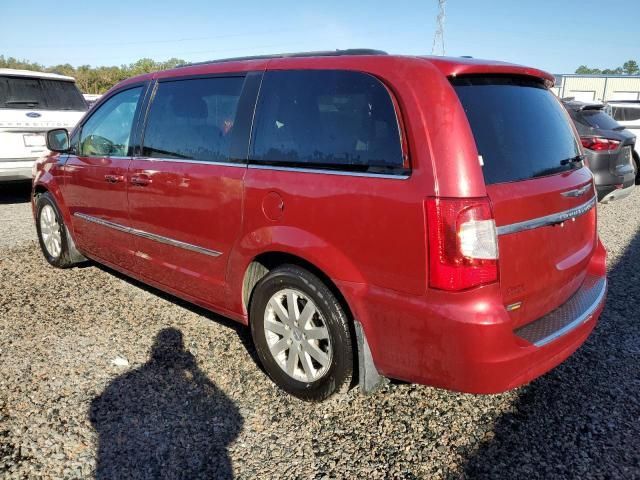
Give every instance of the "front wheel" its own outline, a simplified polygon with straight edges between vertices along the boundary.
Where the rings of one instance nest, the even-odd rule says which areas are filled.
[[[55,202],[49,193],[43,193],[36,198],[36,228],[41,249],[47,261],[52,265],[59,268],[65,268],[71,266],[73,263],[70,258],[68,242],[67,243],[66,230],[62,216]]]
[[[267,373],[280,388],[301,399],[311,401],[321,401],[338,392],[349,388],[353,372],[353,353],[348,319],[339,302],[327,286],[317,277],[308,271],[293,265],[284,265],[269,272],[256,286],[251,299],[250,314],[251,331],[257,353]]]

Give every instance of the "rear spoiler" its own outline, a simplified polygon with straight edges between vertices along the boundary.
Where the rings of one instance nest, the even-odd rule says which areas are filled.
[[[560,100],[564,103],[567,104],[573,109],[577,111],[592,110],[600,110],[605,108],[605,105],[602,103],[586,103],[578,101],[575,101],[575,97],[565,97]]]

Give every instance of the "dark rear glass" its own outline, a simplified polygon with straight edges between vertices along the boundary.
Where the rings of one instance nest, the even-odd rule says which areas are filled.
[[[299,71],[272,71],[265,74],[262,84],[256,114],[252,161],[275,165],[374,173],[395,174],[407,173],[402,151],[400,131],[393,103],[388,91],[380,81],[369,74],[351,71],[327,70],[303,70]]]
[[[588,125],[594,128],[602,129],[607,130],[613,130],[621,127],[611,116],[610,116],[601,110],[583,110],[581,113],[584,120]]]
[[[541,82],[525,77],[485,77],[455,77],[452,82],[465,111],[476,141],[478,151],[482,158],[485,183],[490,184],[524,180],[564,172],[582,164],[568,161],[580,155],[580,150],[566,112],[555,97]]]
[[[612,115],[615,120],[624,121],[631,121],[640,120],[640,104],[636,107],[611,106]]]
[[[0,81],[0,108],[54,110],[62,110],[85,111],[87,107],[85,102],[75,83],[71,81],[64,81],[41,78],[18,77],[12,76],[1,76]]]

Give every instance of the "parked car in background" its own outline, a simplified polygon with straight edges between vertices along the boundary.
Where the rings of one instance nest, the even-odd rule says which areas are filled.
[[[337,51],[209,62],[135,77],[118,84],[99,101],[70,136],[64,128],[48,132],[48,146],[56,152],[38,163],[33,188],[33,209],[42,252],[51,266],[68,267],[87,257],[250,326],[257,353],[268,375],[283,389],[305,400],[320,400],[345,389],[358,377],[362,391],[369,391],[388,377],[474,393],[500,392],[528,382],[562,362],[588,338],[604,305],[606,286],[605,251],[598,237],[592,173],[583,165],[580,145],[565,111],[549,90],[554,78],[541,70],[503,63],[463,58],[389,56],[377,51]]]
[[[594,103],[571,100],[562,100],[576,127],[586,154],[589,167],[593,173],[599,201],[606,202],[628,196],[634,189],[637,170],[633,158],[633,153],[636,137],[607,114],[602,103]]]
[[[640,100],[628,100],[626,101],[611,101],[607,102],[607,111],[618,123],[636,135],[636,142],[633,154],[633,159],[636,170],[636,184],[640,184],[640,140],[637,139],[640,137]]]
[[[47,153],[45,137],[48,130],[60,127],[72,129],[87,110],[87,106],[73,78],[54,74],[12,69],[0,69],[0,182],[32,178],[32,167],[37,158]]]
[[[89,108],[90,108],[100,99],[102,95],[98,94],[83,94],[83,96]]]

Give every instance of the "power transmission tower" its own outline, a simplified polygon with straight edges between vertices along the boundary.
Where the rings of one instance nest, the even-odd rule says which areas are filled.
[[[445,55],[444,33],[445,11],[445,6],[446,0],[438,0],[438,14],[436,22],[437,22],[437,28],[434,37],[431,55]]]

